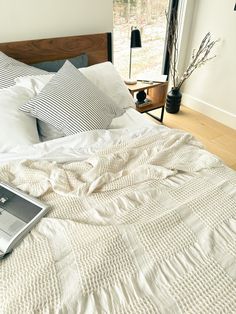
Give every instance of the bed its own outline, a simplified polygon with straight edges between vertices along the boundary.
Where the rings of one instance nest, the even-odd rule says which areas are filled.
[[[9,183],[50,205],[50,211],[11,253],[8,257],[0,261],[0,295],[1,313],[194,313],[235,313],[236,307],[236,173],[215,156],[206,151],[201,144],[189,134],[149,122],[132,107],[132,103],[115,74],[117,84],[111,94],[109,87],[113,82],[112,77],[107,79],[108,83],[105,87],[101,65],[112,60],[110,33],[0,44],[0,51],[27,64],[74,57],[84,53],[88,54],[88,65],[100,69],[96,76],[92,75],[93,84],[100,87],[109,99],[102,94],[86,99],[83,111],[92,110],[86,117],[80,111],[73,124],[73,116],[66,120],[71,129],[60,120],[67,112],[53,118],[52,123],[67,135],[30,144],[24,141],[19,145],[8,145],[11,140],[11,129],[6,139],[7,145],[0,154],[0,179]],[[65,73],[60,70],[55,74],[41,73],[38,78],[16,79],[18,86],[14,88],[14,102],[18,99],[15,95],[21,91],[21,100],[36,106],[49,85],[54,88],[59,82],[64,82]],[[111,120],[107,126],[71,131],[78,127],[76,121],[81,125],[99,115],[91,99],[100,106],[100,102],[107,104],[102,113],[101,120],[109,112]],[[24,123],[35,128],[36,113],[23,104],[24,111],[32,116]],[[69,74],[66,79],[73,85],[73,77],[79,71],[64,63]],[[41,118],[47,123],[51,113],[45,116],[43,111]],[[48,106],[54,109],[53,114],[58,114],[61,108]],[[57,97],[61,91],[53,89],[53,95]],[[1,92],[7,98],[8,86]],[[79,97],[87,97],[86,88]],[[24,136],[32,135],[28,128]],[[118,104],[111,106],[121,96]],[[15,106],[10,113],[15,114]],[[116,93],[119,88],[123,91]],[[67,102],[68,97],[62,99]]]

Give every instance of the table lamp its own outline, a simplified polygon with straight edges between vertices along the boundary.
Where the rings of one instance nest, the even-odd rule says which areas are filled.
[[[137,80],[132,79],[131,73],[132,59],[132,49],[135,48],[140,48],[141,46],[141,37],[139,29],[137,29],[137,27],[132,26],[131,28],[131,32],[130,49],[130,54],[129,71],[129,79],[125,80],[125,83],[128,84],[136,84],[137,82]]]

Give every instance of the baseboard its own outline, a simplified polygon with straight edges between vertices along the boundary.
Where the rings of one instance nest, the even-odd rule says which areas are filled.
[[[227,126],[236,130],[236,115],[214,106],[190,95],[185,93],[183,93],[182,98],[182,104],[192,109],[202,113],[207,116]]]

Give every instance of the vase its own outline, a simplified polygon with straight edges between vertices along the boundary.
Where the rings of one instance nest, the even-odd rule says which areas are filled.
[[[179,112],[182,96],[182,94],[179,89],[173,88],[167,93],[166,102],[166,111],[169,113],[177,113]]]

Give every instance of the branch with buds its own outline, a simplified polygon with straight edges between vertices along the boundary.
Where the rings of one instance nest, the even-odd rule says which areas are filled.
[[[183,84],[192,74],[195,70],[214,58],[215,58],[215,55],[209,56],[212,49],[219,40],[212,40],[210,32],[208,32],[202,40],[197,50],[195,49],[193,50],[191,58],[190,63],[184,73],[179,77],[177,65],[178,59],[179,58],[178,41],[179,34],[178,27],[178,22],[177,9],[174,8],[170,17],[166,14],[169,31],[169,35],[167,44],[167,48],[169,56],[170,64],[170,75],[172,79],[173,83],[173,89],[179,90]]]

